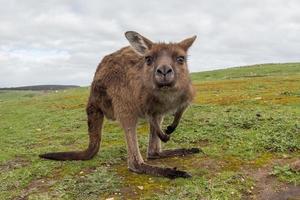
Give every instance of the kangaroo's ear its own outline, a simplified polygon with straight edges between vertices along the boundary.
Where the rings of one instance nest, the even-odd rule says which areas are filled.
[[[132,31],[127,31],[126,33],[125,31],[125,36],[129,42],[132,47],[138,54],[143,55],[148,51],[150,50],[153,44],[153,42],[139,34],[139,33]]]
[[[196,34],[195,36],[185,39],[178,43],[186,52],[191,46],[197,37]]]

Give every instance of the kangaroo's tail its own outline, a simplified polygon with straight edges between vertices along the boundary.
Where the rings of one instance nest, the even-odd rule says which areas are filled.
[[[58,152],[48,153],[43,154],[39,155],[39,157],[47,159],[56,160],[88,160],[93,158],[97,153],[99,151],[101,139],[103,120],[104,117],[103,112],[92,105],[88,105],[87,108],[88,121],[89,137],[89,145],[87,149],[83,151]]]

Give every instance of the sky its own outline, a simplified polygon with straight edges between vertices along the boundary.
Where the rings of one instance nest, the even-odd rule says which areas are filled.
[[[150,1],[132,0],[88,0],[51,0],[45,1],[37,0],[11,1],[0,0],[0,87],[6,87],[43,84],[72,84],[84,86],[90,84],[97,66],[102,57],[119,49],[129,44],[124,36],[124,32],[130,30],[136,31],[153,41],[177,42],[197,34],[197,39],[189,51],[189,67],[191,72],[204,71],[223,68],[261,63],[300,62],[300,0],[294,0],[187,0],[154,0]]]

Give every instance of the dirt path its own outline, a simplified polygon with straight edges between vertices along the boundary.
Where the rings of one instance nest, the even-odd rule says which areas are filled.
[[[251,176],[255,180],[256,184],[251,195],[245,198],[245,199],[258,200],[300,200],[300,186],[296,186],[292,184],[284,183],[279,181],[277,178],[270,174],[272,170],[272,166],[274,166],[274,164],[285,164],[293,162],[291,160],[277,159],[278,160],[274,160],[269,164],[266,167],[260,168],[257,170],[251,170],[244,172],[248,175]]]

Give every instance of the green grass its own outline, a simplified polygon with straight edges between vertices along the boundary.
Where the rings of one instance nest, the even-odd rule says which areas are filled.
[[[197,93],[194,103],[185,114],[179,126],[168,143],[162,148],[190,147],[202,147],[203,153],[190,156],[149,161],[149,163],[157,165],[175,167],[189,171],[194,178],[171,180],[164,178],[135,174],[127,170],[126,149],[123,132],[117,122],[105,121],[103,137],[100,153],[93,159],[88,161],[77,161],[57,162],[38,159],[38,154],[51,151],[83,149],[88,143],[85,107],[89,92],[87,87],[56,92],[42,92],[0,91],[0,98],[0,199],[11,199],[19,197],[34,199],[103,199],[112,197],[119,199],[242,199],[254,193],[258,182],[252,174],[261,168],[270,169],[268,173],[273,174],[278,184],[299,184],[299,172],[292,172],[286,164],[300,157],[300,63],[291,64],[271,64],[234,68],[209,72],[194,73],[192,76]],[[148,126],[143,120],[138,128],[141,153],[146,154],[148,135]],[[168,117],[163,126],[172,119]]]
[[[276,165],[275,167],[274,165],[273,172],[272,170],[271,174],[276,176],[282,181],[284,181],[295,184],[295,185],[299,185],[300,183],[300,172],[294,171],[288,166],[290,165],[286,165],[280,166]]]
[[[300,72],[299,70],[300,64],[298,63],[287,63],[283,64],[261,64],[249,66],[237,67],[225,69],[210,71],[204,72],[192,73],[192,78],[194,82],[201,82],[215,80],[239,79],[248,78],[275,76],[288,76],[294,74],[298,74],[299,76]]]

